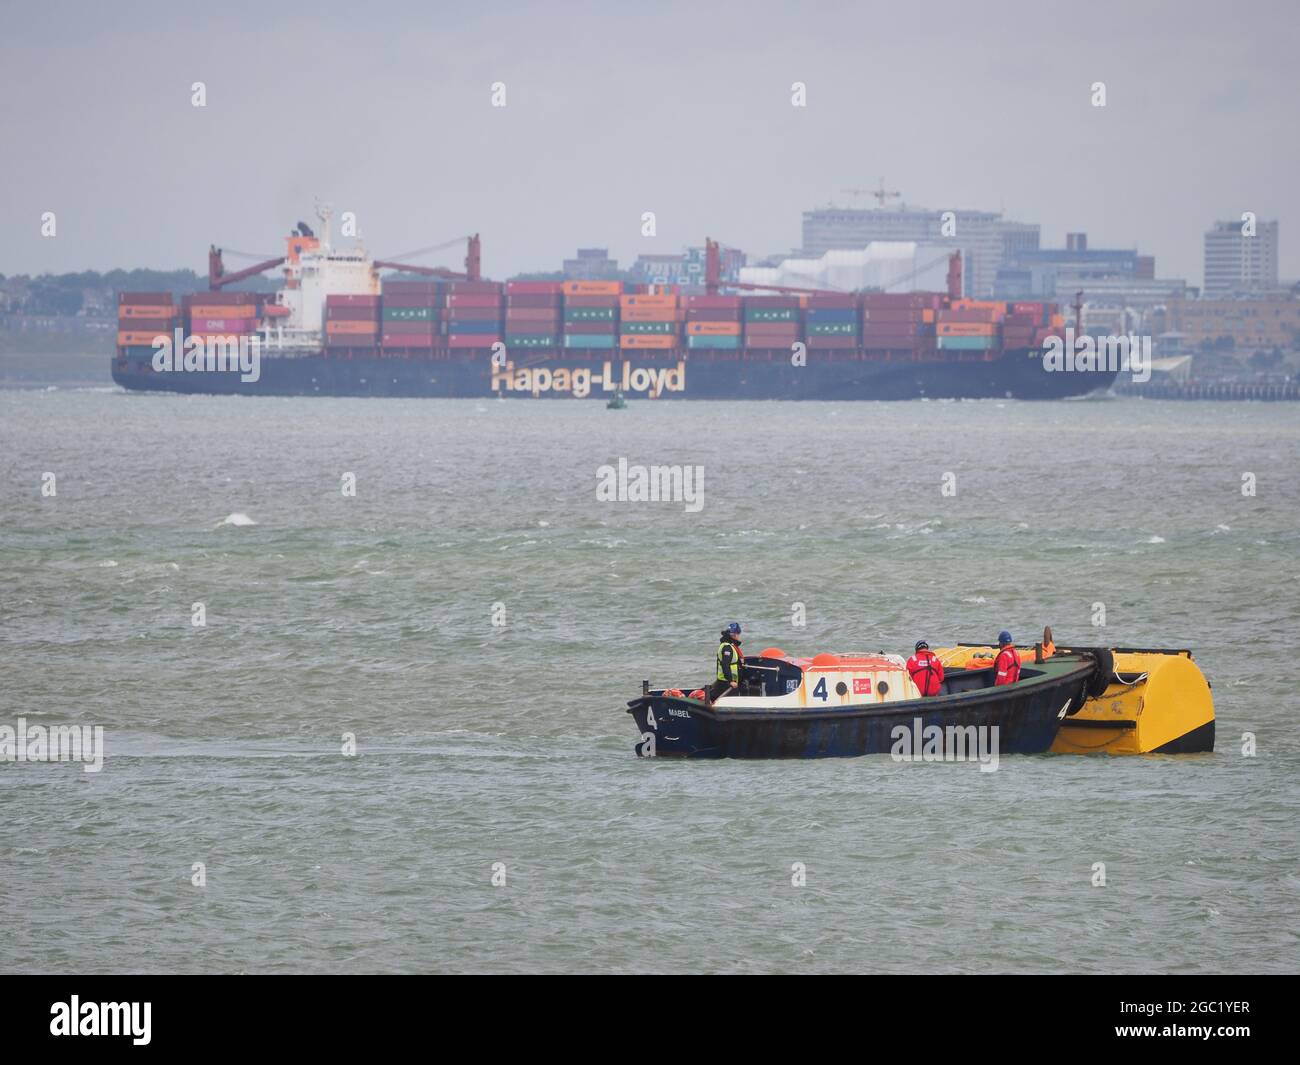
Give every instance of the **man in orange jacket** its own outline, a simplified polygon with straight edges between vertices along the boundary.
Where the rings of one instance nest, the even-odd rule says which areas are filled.
[[[999,686],[1014,683],[1020,679],[1020,660],[1018,652],[1012,644],[1012,639],[1010,633],[1004,629],[999,635],[999,652],[995,660],[994,668],[995,672],[995,686]]]
[[[906,669],[923,697],[935,696],[941,693],[944,671],[942,663],[930,650],[926,641],[922,640],[916,643],[914,655],[906,661]]]

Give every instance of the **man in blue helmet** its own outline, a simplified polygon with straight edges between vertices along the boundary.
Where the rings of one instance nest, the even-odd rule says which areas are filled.
[[[1006,629],[999,633],[999,651],[994,664],[995,676],[994,685],[999,686],[1014,683],[1020,679],[1020,660],[1018,652],[1012,644],[1012,636]]]
[[[741,626],[733,620],[720,634],[721,638],[716,660],[716,680],[706,691],[706,703],[711,706],[721,696],[737,690],[741,679],[743,664],[743,654],[741,650]]]

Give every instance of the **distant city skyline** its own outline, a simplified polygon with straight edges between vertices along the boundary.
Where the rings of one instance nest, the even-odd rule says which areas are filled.
[[[1293,4],[1256,3],[1225,33],[1222,5],[1201,3],[1146,9],[1109,1],[1092,5],[1084,19],[1069,5],[1007,3],[980,10],[942,0],[916,11],[891,5],[825,3],[807,12],[761,0],[745,4],[658,4],[651,12],[591,4],[496,4],[488,11],[391,2],[366,9],[325,2],[306,23],[295,12],[236,1],[217,10],[138,2],[103,7],[11,3],[1,49],[0,133],[10,151],[0,185],[0,274],[142,267],[205,269],[207,245],[279,254],[282,236],[320,200],[356,213],[369,250],[389,256],[472,232],[482,233],[485,271],[493,277],[556,268],[579,247],[604,246],[626,268],[641,254],[676,254],[710,236],[761,257],[798,249],[803,211],[873,203],[845,191],[884,183],[909,205],[937,210],[1001,211],[1008,220],[1039,225],[1044,247],[1061,247],[1068,232],[1086,232],[1095,247],[1132,248],[1155,257],[1158,274],[1202,284],[1204,232],[1245,212],[1280,223],[1278,270],[1282,279],[1300,278],[1300,240],[1289,240],[1295,174],[1300,172],[1300,75],[1291,53],[1300,16]],[[456,267],[463,252],[454,248],[420,262]],[[41,236],[44,212],[55,213],[57,236]],[[806,86],[806,107],[791,106],[796,81]],[[202,81],[207,105],[192,107],[193,83]],[[1105,107],[1092,105],[1096,82],[1106,84]],[[655,237],[643,236],[645,212],[654,212]],[[493,107],[493,85],[503,86],[505,107]]]

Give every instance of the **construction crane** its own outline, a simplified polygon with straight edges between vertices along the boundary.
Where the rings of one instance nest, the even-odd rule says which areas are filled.
[[[875,189],[855,187],[842,189],[842,191],[854,197],[871,196],[877,200],[878,207],[883,208],[887,200],[900,198],[901,193],[897,191],[890,191],[886,189],[883,176],[880,180],[879,187]]]

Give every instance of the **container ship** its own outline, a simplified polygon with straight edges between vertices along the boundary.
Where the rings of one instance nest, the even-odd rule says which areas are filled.
[[[839,292],[748,284],[720,279],[720,246],[708,240],[704,292],[689,294],[672,285],[632,285],[614,281],[491,281],[481,278],[479,238],[469,237],[464,273],[372,259],[360,248],[336,251],[331,247],[329,210],[321,209],[321,236],[302,222],[288,235],[285,255],[227,274],[218,248],[209,251],[209,291],[176,298],[170,293],[119,292],[117,345],[112,361],[112,379],[127,389],[209,394],[444,397],[712,399],[896,400],[922,398],[1064,398],[1110,387],[1116,369],[1051,371],[1041,353],[1049,337],[1063,335],[1066,320],[1054,303],[963,299],[960,253],[950,257],[946,293]],[[275,293],[231,292],[229,287],[257,274],[283,267],[283,286]],[[385,277],[385,270],[419,275],[419,280]]]

